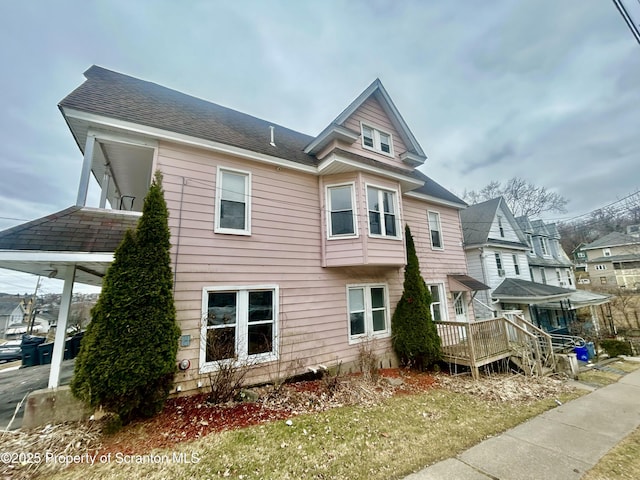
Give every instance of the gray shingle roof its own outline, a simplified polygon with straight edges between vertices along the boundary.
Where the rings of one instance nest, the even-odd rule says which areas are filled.
[[[319,163],[314,155],[304,153],[304,148],[316,138],[229,108],[176,91],[152,82],[142,80],[94,65],[85,72],[86,81],[61,101],[59,105],[60,109],[73,109],[225,144],[281,158],[308,166],[315,166]],[[417,178],[425,182],[424,186],[414,191],[465,206],[465,202],[427,176],[416,170],[412,172],[377,162],[379,167]],[[270,145],[270,125],[275,127],[275,148]],[[371,163],[371,159],[355,155],[360,162]],[[418,153],[423,154],[416,141]],[[380,84],[378,90],[384,90]]]
[[[475,245],[487,243],[489,240],[493,243],[508,246],[524,248],[528,248],[517,221],[516,221],[502,196],[487,201],[472,205],[464,210],[460,213],[465,245]],[[490,238],[490,231],[497,213],[500,208],[503,213],[522,242],[512,242],[497,238]]]
[[[572,290],[554,286],[513,278],[506,278],[493,292],[493,296],[498,298],[503,297],[530,297],[533,299],[539,297],[545,297],[566,294],[570,294]]]
[[[59,212],[11,228],[0,232],[0,250],[20,250],[66,252],[114,252],[122,240],[127,229],[135,229],[140,216],[119,213],[119,211],[84,208],[73,206]]]
[[[600,248],[637,244],[640,245],[640,239],[634,237],[623,233],[617,232],[612,232],[582,247],[584,251],[585,250]]]
[[[108,117],[247,149],[256,152],[286,159],[307,165],[316,165],[315,157],[305,154],[302,150],[315,138],[275,124],[156,84],[102,68],[94,65],[85,72],[86,81],[60,102],[59,107],[73,109],[103,115]],[[270,125],[275,127],[275,147],[270,145]]]

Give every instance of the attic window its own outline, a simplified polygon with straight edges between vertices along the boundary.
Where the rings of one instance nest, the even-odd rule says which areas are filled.
[[[362,143],[364,148],[376,151],[389,156],[393,156],[392,147],[392,138],[391,134],[385,132],[362,123]]]

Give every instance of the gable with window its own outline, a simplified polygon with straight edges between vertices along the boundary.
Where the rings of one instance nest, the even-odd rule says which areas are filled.
[[[203,291],[203,316],[200,351],[200,371],[210,371],[216,368],[218,361],[236,361],[240,362],[273,360],[278,357],[276,341],[278,317],[278,286],[267,285],[265,286],[237,287],[206,287]]]
[[[217,173],[215,223],[215,233],[221,233],[247,235],[251,235],[250,222],[250,186],[251,180],[250,173],[246,172],[228,169],[219,167]]]
[[[428,211],[428,222],[431,240],[432,249],[443,249],[442,231],[441,227],[440,216],[439,212],[432,211]]]
[[[329,238],[334,238],[357,237],[357,232],[356,211],[355,207],[354,188],[354,184],[344,184],[344,185],[327,186],[328,234]]]
[[[371,186],[367,186],[367,202],[369,226],[370,235],[377,236],[399,238],[398,230],[397,199],[397,193],[393,191]]]
[[[375,151],[389,156],[393,156],[393,147],[391,134],[365,124],[361,124],[362,136],[362,146],[367,149]]]
[[[374,285],[365,284],[363,285],[347,285],[347,293],[349,320],[349,338],[350,342],[362,338],[388,335],[390,322],[389,318],[388,297],[386,285],[372,284]]]

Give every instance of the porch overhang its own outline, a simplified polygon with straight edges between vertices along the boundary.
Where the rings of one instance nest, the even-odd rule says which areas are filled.
[[[575,291],[559,287],[519,279],[507,278],[493,291],[492,298],[497,301],[505,303],[536,305],[569,299],[570,295]]]
[[[449,287],[451,291],[465,291],[472,292],[484,290],[489,290],[491,286],[488,286],[481,282],[467,275],[461,274],[447,275],[448,279]]]
[[[585,307],[601,305],[609,302],[611,297],[610,295],[605,295],[583,290],[577,290],[570,294],[568,299],[570,303],[571,309],[581,308]],[[541,308],[554,309],[560,309],[561,307],[560,302],[550,302],[550,303],[539,305]]]

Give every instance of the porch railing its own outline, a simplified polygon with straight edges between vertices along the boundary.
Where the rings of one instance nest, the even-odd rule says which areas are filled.
[[[498,360],[511,357],[517,357],[521,360],[523,370],[529,374],[537,373],[542,375],[544,366],[555,368],[552,345],[549,335],[517,315],[511,315],[511,318],[502,317],[471,322],[436,322],[439,335],[440,335],[444,361],[469,366],[475,378],[479,375],[478,368]]]

